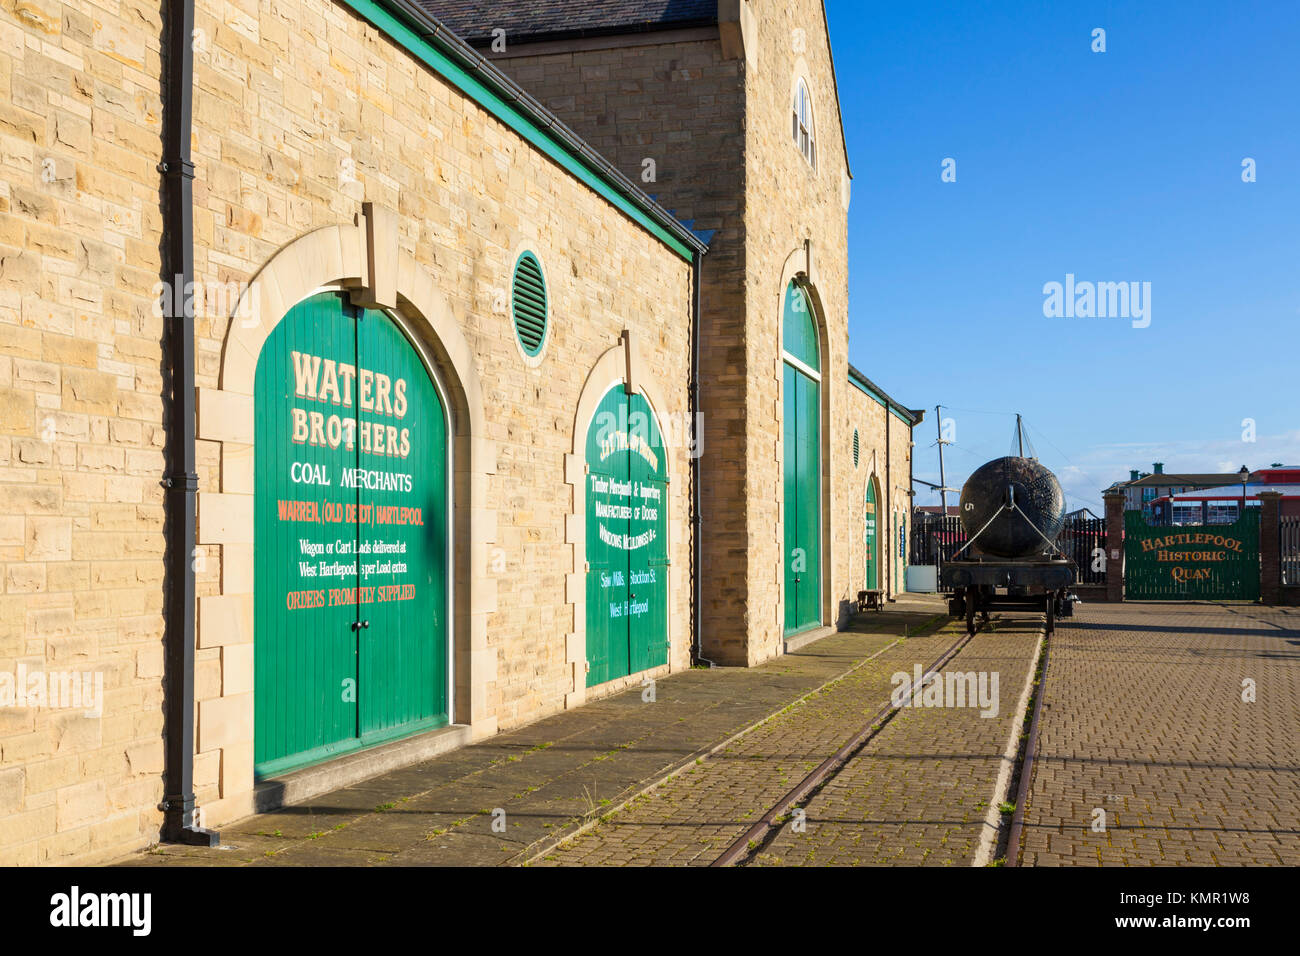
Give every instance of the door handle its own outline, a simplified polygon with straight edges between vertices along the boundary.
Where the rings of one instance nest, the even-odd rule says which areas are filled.
[[[361,629],[368,629],[370,625],[370,621],[361,621],[363,622],[353,621],[350,628],[355,632]]]

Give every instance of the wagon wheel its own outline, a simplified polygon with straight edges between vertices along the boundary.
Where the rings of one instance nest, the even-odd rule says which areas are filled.
[[[973,636],[976,632],[975,616],[976,614],[976,606],[978,599],[978,592],[973,590],[967,593],[966,602],[966,627],[968,635]]]
[[[1056,616],[1056,600],[1055,595],[1049,595],[1047,599],[1046,614],[1046,635],[1051,636],[1054,632]]]

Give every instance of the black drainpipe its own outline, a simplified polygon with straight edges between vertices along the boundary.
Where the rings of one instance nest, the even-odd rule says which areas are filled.
[[[198,480],[195,468],[193,281],[192,163],[190,158],[193,70],[192,40],[194,17],[193,0],[168,0],[164,51],[167,59],[163,107],[163,161],[158,168],[163,177],[163,280],[165,290],[165,358],[171,391],[167,444],[168,473],[162,483],[166,490],[166,573],[165,783],[163,841],[216,847],[220,835],[194,826],[195,797],[193,783],[194,727],[195,580],[191,557],[196,551],[195,504]]]
[[[909,440],[908,451],[909,480],[907,496],[907,512],[906,516],[909,521],[916,516],[914,504],[915,496],[914,461],[914,427],[920,422],[914,421],[909,427],[908,436]],[[907,534],[905,547],[908,553],[908,558],[910,562],[911,533]],[[907,564],[904,564],[904,574],[906,574]]]
[[[694,257],[692,270],[693,294],[691,325],[691,362],[689,394],[690,433],[693,439],[691,449],[692,523],[692,625],[693,633],[692,664],[707,664],[712,667],[714,663],[703,656],[702,637],[702,533],[700,460],[702,456],[703,428],[700,419],[699,383],[701,304],[701,280],[702,252],[697,251]]]

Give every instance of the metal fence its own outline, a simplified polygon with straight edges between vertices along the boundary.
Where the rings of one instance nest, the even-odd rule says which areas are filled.
[[[1300,585],[1300,516],[1281,517],[1279,524],[1279,540],[1281,584]]]
[[[1107,541],[1105,518],[1076,517],[1067,519],[1056,542],[1058,548],[1068,557],[1072,558],[1078,566],[1077,584],[1104,584],[1106,580]]]
[[[1055,543],[1062,553],[1074,560],[1078,567],[1077,584],[1102,584],[1106,582],[1105,560],[1098,560],[1099,555],[1105,555],[1107,546],[1105,519],[1083,517],[1067,519]],[[937,566],[952,560],[954,556],[967,542],[967,536],[959,517],[921,513],[914,515],[909,558],[910,564]]]
[[[910,564],[938,566],[951,560],[956,551],[966,543],[967,536],[959,517],[955,515],[946,516],[921,512],[914,515],[910,546]]]

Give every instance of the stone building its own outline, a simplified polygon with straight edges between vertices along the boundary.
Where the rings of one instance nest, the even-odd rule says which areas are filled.
[[[780,653],[791,634],[842,623],[864,579],[860,552],[866,485],[876,482],[879,537],[892,545],[882,552],[880,587],[890,593],[901,590],[910,497],[911,426],[922,418],[871,386],[866,399],[849,370],[847,224],[851,181],[828,26],[822,0],[695,0],[590,4],[568,0],[418,0],[681,218],[712,235],[702,270],[701,370],[704,456],[701,466],[703,545],[701,634],[705,656],[724,664],[754,664]],[[787,380],[808,392],[821,423],[820,446],[812,471],[792,466],[784,452],[799,398],[787,394]],[[801,289],[814,321],[813,365],[790,357],[791,283]],[[796,497],[814,510],[794,516],[784,506]]]
[[[334,784],[475,740],[704,659],[752,664],[839,623],[869,575],[888,593],[902,588],[893,541],[905,530],[912,413],[848,365],[845,224],[849,182],[821,5],[699,4],[698,21],[567,54],[544,50],[491,63],[408,0],[104,0],[20,0],[0,23],[0,585],[0,864],[96,862],[160,839],[192,840],[271,801],[297,798]],[[626,85],[612,137],[587,99],[600,84]],[[547,86],[554,65],[580,53],[591,94]],[[787,46],[793,29],[807,30],[803,53]]]

